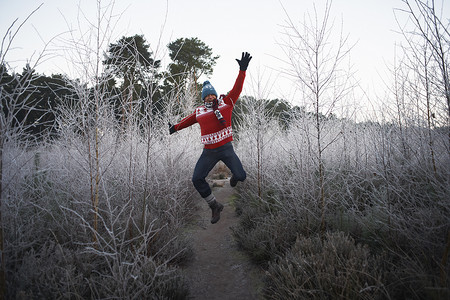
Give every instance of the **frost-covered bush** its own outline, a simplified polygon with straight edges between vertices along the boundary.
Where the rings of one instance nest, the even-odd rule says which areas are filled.
[[[238,225],[232,229],[239,246],[244,250],[248,252],[250,257],[255,263],[264,264],[274,259],[276,255],[283,253],[295,240],[296,232],[301,229],[297,227],[298,223],[291,216],[284,214],[262,214],[255,208],[245,208],[240,216],[240,221]]]
[[[239,216],[239,223],[233,228],[233,233],[238,242],[239,246],[247,252],[252,260],[259,264],[265,264],[286,251],[293,245],[298,234],[307,234],[315,232],[319,229],[320,223],[311,210],[317,210],[308,205],[308,201],[303,202],[304,206],[298,202],[288,203],[289,198],[285,197],[282,192],[276,189],[280,186],[275,186],[269,190],[267,184],[265,188],[266,192],[262,198],[258,198],[250,192],[252,183],[251,179],[243,183],[239,191],[240,196],[236,201],[236,210]]]
[[[449,170],[448,141],[445,130],[437,129],[429,132],[434,138],[433,150],[436,164],[434,169],[427,139],[427,129],[416,127],[400,128],[394,124],[358,123],[343,119],[323,119],[321,142],[326,146],[321,154],[323,170],[323,194],[321,194],[319,162],[314,141],[315,124],[309,115],[293,117],[286,128],[277,127],[277,123],[266,120],[247,128],[242,126],[237,149],[248,175],[246,182],[238,187],[238,197],[236,204],[241,220],[234,232],[239,244],[248,251],[250,256],[257,255],[256,261],[265,264],[289,250],[297,234],[304,236],[322,235],[328,231],[341,231],[355,239],[356,243],[367,244],[373,253],[390,253],[386,259],[390,264],[383,265],[385,274],[394,274],[393,269],[405,275],[413,265],[416,273],[409,278],[398,276],[394,284],[383,282],[387,294],[418,299],[427,295],[422,293],[428,285],[440,292],[448,280],[450,264],[444,265],[448,240],[450,205],[448,200],[449,188]],[[254,126],[262,126],[260,131]]]
[[[190,242],[180,233],[192,215],[194,190],[190,181],[193,163],[200,145],[191,141],[199,136],[195,129],[183,131],[184,139],[169,137],[166,126],[158,125],[150,132],[128,131],[125,135],[114,130],[103,132],[98,143],[99,183],[97,212],[92,201],[92,183],[95,178],[93,151],[87,143],[87,137],[66,129],[59,138],[26,149],[10,146],[4,150],[6,157],[16,157],[8,161],[5,180],[8,184],[3,191],[6,200],[2,215],[5,244],[4,256],[6,264],[8,289],[7,294],[9,298],[22,297],[53,298],[59,295],[65,298],[83,299],[90,298],[105,298],[178,299],[186,296],[186,285],[177,266],[189,259],[192,253]],[[94,216],[99,223],[94,227]],[[147,134],[153,134],[150,143]]]
[[[270,299],[384,299],[386,295],[382,282],[383,270],[379,267],[380,259],[370,254],[369,248],[360,244],[355,244],[354,240],[341,232],[327,233],[323,240],[319,237],[306,238],[299,236],[294,245],[286,254],[270,264],[266,273],[265,298]]]
[[[138,298],[143,299],[183,299],[188,290],[180,271],[151,257],[130,251],[126,251],[112,255],[100,255],[96,253],[66,248],[62,245],[49,241],[37,250],[28,250],[21,259],[21,263],[15,271],[10,274],[15,284],[14,288],[16,297],[30,299],[51,299],[57,297],[68,299],[101,299],[113,297],[124,299]]]

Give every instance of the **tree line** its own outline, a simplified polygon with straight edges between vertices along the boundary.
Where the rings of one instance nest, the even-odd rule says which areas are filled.
[[[168,46],[171,63],[167,66],[167,70],[161,70],[161,61],[156,59],[148,43],[143,35],[135,35],[121,38],[116,42],[109,45],[103,60],[104,71],[99,81],[100,87],[109,97],[111,106],[117,119],[126,122],[125,118],[128,112],[137,108],[133,105],[139,104],[138,109],[143,115],[145,110],[150,108],[154,114],[160,112],[164,107],[170,93],[181,87],[193,84],[200,90],[201,86],[197,81],[201,75],[211,75],[214,67],[219,56],[214,56],[211,48],[197,38],[180,38],[172,42]],[[26,128],[27,133],[34,136],[47,132],[56,133],[55,122],[59,105],[76,106],[77,95],[73,90],[74,85],[80,85],[79,79],[72,79],[64,74],[53,74],[49,76],[43,74],[39,74],[27,64],[20,73],[10,72],[5,62],[0,67],[0,85],[2,89],[2,109],[4,114],[13,118],[12,123],[13,127]],[[85,86],[85,90],[93,90],[93,87]],[[21,105],[14,105],[12,98]],[[5,95],[16,95],[9,98]],[[188,75],[193,74],[193,78]]]
[[[117,120],[124,124],[131,112],[137,112],[138,119],[147,116],[149,111],[154,115],[162,112],[166,109],[169,99],[178,99],[173,94],[193,86],[196,101],[200,104],[201,84],[198,79],[203,75],[209,76],[213,74],[214,67],[219,56],[214,54],[211,48],[198,38],[180,38],[168,44],[170,62],[166,70],[162,70],[161,61],[155,58],[153,52],[149,50],[150,46],[143,35],[135,35],[121,38],[116,42],[110,44],[104,56],[104,71],[99,81],[103,94],[108,96],[108,100]],[[59,106],[70,107],[76,111],[79,94],[74,91],[74,86],[81,84],[79,79],[72,79],[64,74],[53,74],[49,76],[37,73],[28,63],[20,73],[9,72],[7,67],[4,63],[0,68],[0,85],[5,93],[17,97],[1,97],[3,115],[12,117],[12,127],[19,127],[32,137],[38,137],[45,133],[57,134],[56,122]],[[304,108],[293,106],[283,99],[256,99],[250,96],[245,96],[238,104],[235,111],[233,122],[238,131],[240,115],[249,111],[245,108],[247,101],[260,101],[266,112],[287,126],[292,115],[305,114]],[[84,84],[83,88],[93,97],[94,88]],[[14,99],[19,105],[14,105],[10,99]],[[174,107],[181,106],[175,102]]]

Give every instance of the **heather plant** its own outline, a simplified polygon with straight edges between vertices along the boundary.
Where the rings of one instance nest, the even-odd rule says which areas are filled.
[[[176,266],[190,258],[190,244],[181,234],[181,230],[190,217],[190,212],[193,207],[189,165],[193,163],[196,142],[191,142],[196,132],[186,133],[186,140],[169,140],[164,129],[167,119],[154,120],[156,129],[151,129],[155,139],[148,146],[145,132],[130,129],[125,136],[112,116],[108,121],[106,116],[102,116],[102,124],[109,124],[99,137],[99,180],[98,205],[94,211],[91,200],[92,180],[86,137],[69,125],[73,123],[67,114],[60,132],[61,137],[31,148],[8,148],[4,157],[16,157],[14,165],[8,165],[8,171],[16,170],[5,192],[9,200],[3,214],[7,245],[5,250],[8,288],[7,295],[28,295],[32,297],[49,297],[59,293],[76,298],[99,298],[115,295],[122,298],[137,297],[176,298],[186,294],[185,282]],[[98,222],[95,227],[91,217],[94,213]]]
[[[449,274],[448,254],[450,250],[449,235],[449,152],[446,82],[448,77],[447,66],[447,47],[437,47],[448,35],[436,15],[432,3],[415,1],[421,11],[402,11],[410,14],[415,22],[433,22],[433,30],[420,27],[415,35],[403,34],[409,38],[408,47],[404,47],[406,60],[393,69],[395,80],[382,102],[387,104],[377,120],[363,122],[347,117],[336,117],[329,113],[328,106],[322,106],[326,113],[316,110],[321,102],[314,102],[311,111],[294,111],[287,126],[279,127],[279,122],[268,115],[262,124],[264,129],[259,137],[255,134],[256,126],[240,127],[239,144],[241,159],[246,167],[248,180],[239,188],[236,206],[241,217],[240,224],[233,229],[238,242],[256,262],[270,269],[267,281],[270,286],[267,296],[282,294],[278,298],[314,297],[316,291],[322,297],[338,297],[362,298],[443,299],[448,297]],[[367,286],[354,274],[350,276],[356,280],[335,282],[340,290],[324,285],[328,277],[335,276],[339,264],[333,264],[330,268],[316,269],[303,277],[304,267],[296,267],[304,261],[296,258],[304,250],[298,251],[300,240],[314,241],[335,250],[345,239],[348,249],[357,249],[348,257],[342,256],[340,263],[352,262],[358,252],[360,266],[372,266],[370,270],[362,268],[359,277],[366,278]],[[293,69],[291,75],[305,85],[311,84],[303,78],[311,70],[302,70],[302,60],[288,56]],[[261,194],[255,189],[259,173],[264,174],[265,180]],[[256,160],[258,141],[263,141],[262,166]],[[307,47],[297,49],[293,45],[286,54],[299,53]],[[329,238],[331,232],[343,232],[345,236]],[[316,256],[309,264],[319,266],[321,260]],[[352,282],[352,293],[341,285]],[[315,239],[324,230],[328,238]],[[291,43],[298,32],[294,31],[288,39]],[[322,294],[318,291],[335,291],[333,295]],[[312,278],[323,278],[324,282],[312,282]],[[294,30],[294,22],[287,27]],[[434,14],[435,18],[424,18]]]
[[[176,298],[186,293],[183,279],[175,265],[190,258],[190,244],[179,232],[190,217],[189,212],[193,207],[189,165],[193,163],[194,132],[186,132],[186,140],[168,140],[165,130],[166,119],[154,120],[156,129],[151,129],[155,139],[147,145],[146,132],[130,129],[125,136],[112,116],[102,116],[102,124],[108,124],[100,136],[98,149],[100,174],[97,211],[93,208],[91,200],[91,173],[87,137],[69,125],[73,124],[68,113],[60,129],[60,137],[32,148],[10,147],[4,153],[5,157],[16,157],[9,160],[8,169],[3,175],[9,184],[4,192],[8,200],[3,216],[7,245],[5,251],[8,288],[7,295],[28,295],[34,297],[48,297],[66,291],[75,298],[99,298],[115,295],[121,297],[144,296]],[[95,228],[91,216],[95,213],[98,222]]]
[[[265,298],[270,299],[286,299],[290,298],[303,299],[385,299],[386,295],[382,282],[383,271],[381,267],[380,258],[370,254],[369,248],[355,243],[353,239],[340,232],[327,233],[324,240],[317,236],[308,238],[298,236],[296,242],[284,256],[279,258],[269,265],[267,273],[267,281],[265,289]]]
[[[419,150],[406,159],[400,150],[402,146],[399,128],[393,124],[353,123],[346,120],[327,120],[325,127],[328,131],[342,130],[342,138],[328,147],[328,155],[324,156],[325,173],[327,178],[324,192],[327,197],[329,211],[326,215],[327,231],[341,231],[351,236],[357,244],[366,245],[373,255],[386,255],[382,272],[387,274],[380,279],[388,295],[412,296],[417,298],[433,295],[424,293],[427,285],[440,286],[441,258],[445,253],[449,206],[447,201],[448,185],[445,178],[448,171],[443,166],[447,164],[445,143],[435,149],[439,162],[437,169],[439,176],[434,178],[431,162],[421,159],[426,143],[421,137],[426,129],[408,128],[410,145]],[[319,183],[317,170],[307,157],[311,147],[306,134],[310,121],[305,117],[293,121],[287,130],[282,131],[265,146],[270,150],[271,161],[265,173],[267,179],[262,197],[258,197],[254,184],[257,167],[249,151],[240,150],[249,178],[241,187],[236,204],[240,218],[240,224],[234,228],[234,234],[240,244],[255,261],[264,265],[288,253],[294,244],[297,234],[308,238],[319,234],[321,225],[321,213],[314,187]],[[252,138],[240,134],[240,146],[249,143],[244,138]],[[432,132],[437,137],[440,130]],[[414,272],[406,271],[413,266]],[[446,135],[443,130],[441,138]],[[397,278],[391,283],[392,278]]]
[[[76,80],[65,79],[64,86],[55,86],[55,95],[59,88],[71,90],[59,100],[59,106],[52,111],[56,117],[51,136],[41,135],[38,140],[28,134],[26,122],[17,122],[17,114],[34,110],[34,104],[22,98],[24,91],[35,91],[31,83],[37,75],[31,71],[21,76],[9,76],[7,67],[2,64],[1,83],[2,99],[1,122],[1,233],[1,272],[2,298],[107,298],[178,299],[186,297],[187,287],[178,266],[191,257],[190,243],[181,232],[190,217],[194,204],[193,189],[190,183],[190,170],[198,144],[192,141],[199,134],[193,129],[186,130],[184,139],[168,139],[167,124],[172,118],[174,95],[188,103],[194,103],[192,89],[186,88],[156,97],[155,74],[151,72],[140,77],[147,79],[139,83],[146,89],[127,90],[133,97],[122,103],[124,118],[118,118],[116,106],[119,96],[108,87],[113,75],[103,69],[100,52],[108,40],[101,32],[108,32],[112,23],[100,18],[90,29],[89,33],[77,38],[71,30],[72,40],[68,40],[68,57],[81,63],[74,66],[80,77]],[[112,5],[102,6],[98,3],[99,14],[103,10],[110,14]]]

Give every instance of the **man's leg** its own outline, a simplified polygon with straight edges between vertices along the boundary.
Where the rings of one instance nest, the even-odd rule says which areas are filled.
[[[212,210],[212,214],[211,223],[217,223],[220,218],[220,213],[223,209],[223,205],[221,203],[217,202],[215,197],[213,194],[209,185],[206,181],[206,177],[219,160],[214,150],[204,149],[195,167],[194,172],[192,179],[194,186]]]
[[[223,152],[221,159],[226,165],[230,170],[232,174],[232,176],[230,180],[230,184],[232,187],[236,186],[237,182],[240,181],[244,181],[246,178],[246,173],[239,158],[234,151],[234,150],[231,143],[226,145],[227,149]]]
[[[194,186],[201,196],[202,198],[206,198],[211,195],[212,192],[210,187],[205,178],[206,178],[209,173],[215,165],[219,160],[216,156],[212,150],[204,149],[202,153],[195,166],[193,175],[192,180]]]

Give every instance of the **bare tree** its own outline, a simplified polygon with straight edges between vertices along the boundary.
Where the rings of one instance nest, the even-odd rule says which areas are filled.
[[[33,11],[19,24],[17,18],[7,30],[1,42],[0,55],[0,142],[0,254],[0,298],[4,298],[6,291],[5,264],[4,229],[3,218],[5,190],[11,182],[13,178],[4,176],[6,169],[12,168],[12,161],[5,161],[5,149],[15,143],[21,143],[21,148],[26,148],[30,143],[30,136],[27,136],[28,127],[31,126],[26,124],[27,116],[31,111],[35,110],[36,102],[29,101],[28,97],[20,96],[27,93],[30,97],[34,90],[34,88],[31,83],[38,75],[34,74],[34,69],[45,56],[45,48],[39,55],[33,64],[28,63],[28,66],[21,75],[16,74],[10,75],[8,73],[7,56],[14,42],[15,38],[23,26],[39,9],[42,4]],[[20,114],[26,114],[20,118],[17,116]]]
[[[315,116],[315,132],[312,136],[316,145],[314,158],[318,169],[318,198],[322,213],[321,221],[322,231],[325,231],[325,213],[326,209],[325,188],[325,180],[323,153],[330,144],[338,138],[338,136],[333,137],[329,143],[324,144],[324,139],[328,133],[323,128],[325,119],[331,117],[337,104],[348,95],[352,88],[350,68],[344,65],[351,49],[348,43],[348,36],[344,36],[341,29],[337,42],[333,43],[334,39],[334,22],[330,20],[331,2],[327,0],[322,17],[314,6],[313,14],[307,13],[302,24],[298,25],[291,19],[286,11],[287,20],[284,29],[285,41],[281,45],[287,57],[286,62],[289,66],[284,72],[290,77],[303,93],[304,101],[308,106],[312,106]]]
[[[398,8],[397,12],[406,14],[407,20],[413,24],[413,30],[405,30],[398,18],[399,27],[407,45],[402,48],[406,60],[403,67],[412,71],[413,75],[418,79],[414,81],[408,78],[413,95],[419,110],[425,113],[418,118],[425,119],[427,131],[427,137],[430,160],[435,180],[441,172],[437,170],[440,163],[436,160],[435,149],[436,139],[435,130],[440,127],[447,131],[448,139],[445,143],[447,151],[447,160],[450,156],[450,75],[449,71],[450,65],[449,57],[450,47],[450,41],[449,22],[445,23],[439,14],[439,10],[434,0],[403,0],[404,8]],[[441,269],[440,280],[443,286],[447,280],[446,268],[448,255],[450,251],[450,230],[447,230],[446,243],[440,265]]]
[[[106,73],[102,64],[103,54],[114,25],[113,2],[97,1],[96,20],[89,20],[79,7],[79,30],[69,30],[70,36],[62,42],[67,63],[77,71],[75,80],[65,77],[64,87],[71,91],[60,98],[60,104],[55,111],[55,135],[48,139],[37,139],[27,133],[27,127],[17,115],[18,111],[29,113],[33,110],[33,104],[20,96],[36,89],[32,84],[34,77],[32,66],[20,75],[9,75],[5,64],[11,28],[2,45],[0,81],[1,108],[0,113],[0,157],[1,203],[0,228],[2,232],[0,282],[3,289],[0,298],[32,297],[53,298],[57,295],[64,298],[102,298],[106,297],[131,298],[176,298],[186,292],[181,273],[172,266],[189,256],[189,246],[179,232],[190,215],[193,188],[189,181],[191,164],[197,159],[192,154],[193,140],[196,135],[188,129],[185,139],[170,139],[166,125],[171,113],[154,116],[152,96],[156,93],[154,78],[146,77],[142,84],[147,88],[146,94],[131,90],[136,97],[127,117],[127,126],[123,132],[111,105],[114,95],[107,87],[111,75]],[[187,102],[192,103],[191,95],[186,94]]]

